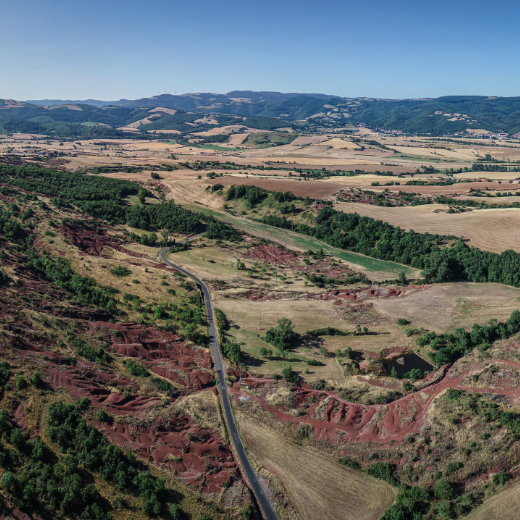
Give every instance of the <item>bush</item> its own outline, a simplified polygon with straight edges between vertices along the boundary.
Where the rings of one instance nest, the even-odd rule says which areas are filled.
[[[123,266],[117,266],[117,267],[111,270],[110,269],[110,273],[114,276],[119,277],[124,277],[129,275],[133,272],[131,270]]]
[[[326,383],[325,381],[321,379],[317,379],[312,385],[314,389],[318,390],[322,390],[326,387]]]
[[[21,375],[21,374],[17,376],[15,383],[17,389],[20,390],[25,386],[25,381],[23,375]]]
[[[103,422],[106,420],[107,416],[107,415],[104,409],[100,408],[96,414],[97,419],[101,422]]]
[[[41,375],[39,371],[35,371],[29,380],[30,380],[31,384],[36,388],[40,388],[42,386],[43,382]]]
[[[291,368],[287,367],[282,370],[282,376],[284,380],[290,383],[294,384],[298,384],[299,382],[299,378],[298,376]]]
[[[0,362],[0,385],[5,385],[10,378],[12,374],[9,363],[7,361],[4,361]]]
[[[399,482],[395,476],[396,465],[395,464],[384,462],[386,463],[376,463],[370,464],[366,470],[367,474],[375,478],[381,479],[393,486],[398,486]]]
[[[322,366],[325,365],[321,362],[315,359],[311,359],[306,361],[307,365],[316,366]]]
[[[454,494],[453,488],[451,483],[446,479],[439,479],[434,485],[433,491],[436,498],[444,500],[448,500],[452,498]]]
[[[77,405],[79,410],[83,411],[87,409],[90,405],[90,399],[87,397],[83,397],[79,399],[78,398]]]
[[[349,467],[353,469],[359,470],[360,469],[360,465],[358,463],[347,457],[342,457],[344,458],[340,458],[339,461],[340,463]]]
[[[462,392],[458,390],[451,388],[449,388],[446,395],[447,395],[447,398],[451,400],[457,400],[462,396]]]
[[[502,471],[498,473],[494,475],[493,474],[492,481],[493,485],[502,485],[502,486],[507,482],[508,478],[508,476],[506,472]]]
[[[141,365],[132,361],[127,361],[125,366],[129,373],[134,376],[139,377],[149,377],[150,373]]]

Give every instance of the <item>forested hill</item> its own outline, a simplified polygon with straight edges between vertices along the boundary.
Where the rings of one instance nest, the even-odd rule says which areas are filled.
[[[268,130],[291,126],[296,129],[312,129],[317,126],[333,129],[362,124],[374,129],[399,130],[408,133],[439,135],[465,131],[472,128],[514,134],[520,131],[520,97],[450,96],[433,99],[390,100],[367,98],[345,98],[320,94],[306,94],[267,92],[235,91],[225,94],[195,94],[173,95],[167,94],[135,100],[120,100],[109,106],[95,106],[87,104],[64,104],[60,101],[52,106],[0,100],[0,130],[7,132],[19,132],[48,133],[63,136],[71,132],[70,125],[82,125],[86,128],[73,127],[78,134],[112,134],[117,134],[118,128],[147,119],[138,127],[141,131],[170,129],[185,132],[206,130],[211,127],[238,124]],[[98,105],[104,102],[89,100]],[[211,117],[203,121],[203,114]]]
[[[229,125],[240,125],[267,130],[290,126],[292,123],[280,118],[250,117],[225,114],[211,114],[208,118],[204,114],[154,105],[150,108],[142,107],[105,106],[101,107],[85,104],[75,104],[40,106],[29,103],[0,99],[0,133],[22,133],[43,134],[57,137],[90,138],[130,137],[135,136],[141,138],[146,135],[151,136],[149,131],[160,130],[174,130],[183,133],[198,132]]]

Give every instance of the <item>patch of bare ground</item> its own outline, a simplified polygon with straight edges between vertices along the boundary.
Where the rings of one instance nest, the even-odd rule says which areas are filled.
[[[434,234],[461,236],[468,240],[468,244],[483,250],[499,253],[509,249],[520,251],[520,234],[515,234],[515,230],[519,228],[520,222],[520,209],[496,209],[476,210],[469,212],[451,214],[445,213],[436,213],[432,211],[432,205],[399,207],[382,207],[373,205],[352,203],[340,203],[335,206],[337,210],[347,213],[357,213],[362,216],[366,216],[387,222],[406,230],[412,229],[417,232],[422,233],[428,232]]]
[[[243,415],[239,415],[239,425],[241,434],[249,451],[260,465],[275,475],[282,481],[290,501],[297,509],[298,516],[305,520],[376,520],[391,506],[398,492],[383,481],[377,480],[349,468],[342,466],[316,450],[308,447],[300,447],[284,439],[274,431]]]

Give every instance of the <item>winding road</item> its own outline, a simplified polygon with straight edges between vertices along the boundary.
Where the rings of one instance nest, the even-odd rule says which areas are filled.
[[[205,284],[201,280],[191,273],[176,265],[169,261],[166,256],[171,247],[161,249],[160,256],[163,261],[191,278],[201,287],[205,299],[215,366],[217,373],[219,386],[227,423],[239,458],[250,484],[264,515],[267,520],[277,520],[278,518],[274,510],[266,496],[250,463],[238,433],[232,411],[222,363],[219,350],[209,292]],[[202,233],[191,237],[176,244],[177,245],[183,244],[184,242],[198,238],[205,233]]]

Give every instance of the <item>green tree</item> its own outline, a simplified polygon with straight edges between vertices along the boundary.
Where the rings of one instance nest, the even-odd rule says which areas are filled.
[[[31,384],[36,388],[40,388],[42,386],[43,382],[41,375],[39,371],[35,371],[31,377],[30,380]]]
[[[294,331],[292,323],[290,319],[284,317],[277,321],[277,327],[271,327],[267,332],[264,339],[278,349],[282,357],[286,358],[288,350],[294,343],[298,336]]]
[[[444,500],[448,500],[452,498],[454,494],[452,484],[446,479],[439,479],[434,485],[433,491],[436,498]]]
[[[299,378],[297,374],[289,367],[282,369],[282,376],[284,380],[290,383],[296,384],[299,382]]]
[[[19,390],[23,389],[25,382],[23,375],[19,374],[21,375],[18,375],[15,381],[16,387]]]

